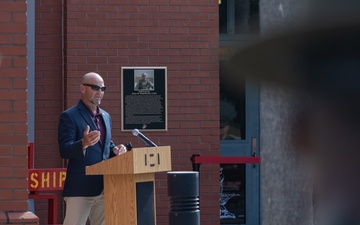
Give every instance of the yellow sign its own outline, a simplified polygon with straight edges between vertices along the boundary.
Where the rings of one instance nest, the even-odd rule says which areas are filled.
[[[66,168],[50,168],[48,169],[29,169],[28,176],[28,190],[31,191],[52,190],[62,190],[64,185],[64,183],[66,176]]]

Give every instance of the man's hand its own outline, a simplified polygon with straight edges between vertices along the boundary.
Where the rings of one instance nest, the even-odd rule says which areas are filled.
[[[88,124],[84,132],[82,141],[82,145],[83,149],[85,149],[90,146],[92,146],[97,143],[100,139],[100,131],[96,130],[89,132],[90,130],[90,128]]]
[[[119,155],[123,154],[127,152],[127,148],[123,145],[121,144],[117,146],[112,149],[115,155]]]

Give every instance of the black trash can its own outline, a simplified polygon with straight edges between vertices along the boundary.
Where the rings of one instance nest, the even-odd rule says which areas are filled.
[[[199,173],[191,171],[178,171],[174,172],[168,172],[168,195],[170,199],[169,225],[200,225],[200,217],[199,194]]]

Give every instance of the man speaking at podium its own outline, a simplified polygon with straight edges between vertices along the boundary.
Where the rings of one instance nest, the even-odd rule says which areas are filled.
[[[63,195],[66,205],[66,213],[63,225],[85,225],[88,217],[92,225],[105,225],[104,207],[103,180],[103,175],[89,176],[85,176],[85,167],[98,163],[111,157],[125,153],[127,151],[124,145],[115,145],[112,140],[111,131],[111,120],[110,115],[99,107],[105,91],[104,81],[100,75],[93,72],[84,75],[80,84],[81,98],[78,104],[68,109],[61,114],[58,129],[58,138],[61,158],[68,159],[67,175],[64,186]]]

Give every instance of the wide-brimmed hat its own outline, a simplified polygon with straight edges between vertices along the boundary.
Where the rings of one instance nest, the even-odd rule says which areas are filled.
[[[333,1],[335,0],[324,1],[318,0],[316,4],[310,4],[308,12],[304,20],[295,27],[289,28],[275,34],[269,35],[265,35],[256,41],[238,50],[234,55],[230,61],[231,68],[236,70],[238,74],[260,78],[262,80],[276,82],[283,85],[293,86],[313,91],[339,92],[360,93],[360,1]],[[323,4],[324,7],[319,7]]]

